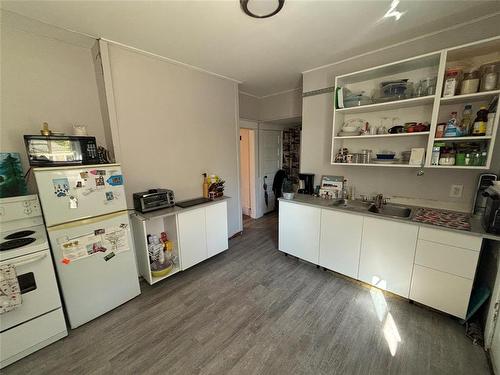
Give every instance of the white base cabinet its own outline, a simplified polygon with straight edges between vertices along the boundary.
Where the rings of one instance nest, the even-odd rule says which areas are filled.
[[[359,279],[365,282],[407,298],[409,294],[417,236],[418,226],[413,224],[407,224],[368,217],[364,217],[363,234],[359,270]]]
[[[322,210],[321,215],[321,229],[319,259],[319,265],[326,268],[353,278],[357,279],[363,226],[363,216],[328,210]]]
[[[281,200],[279,207],[279,250],[317,265],[319,261],[320,223],[321,209],[313,207],[288,202]]]
[[[178,235],[179,249],[181,260],[181,266],[183,270],[187,269],[202,261],[223,251],[228,248],[227,209],[227,203],[224,201],[204,207],[203,207],[182,212],[177,215],[178,219]]]

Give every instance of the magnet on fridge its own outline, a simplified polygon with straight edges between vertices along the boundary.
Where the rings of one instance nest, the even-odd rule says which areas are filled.
[[[78,199],[74,196],[70,196],[69,199],[69,205],[70,209],[74,209],[78,208]]]
[[[124,223],[123,223],[118,226],[122,229],[126,229],[128,226],[128,224]]]
[[[83,193],[84,196],[88,196],[89,195],[95,191],[96,190],[92,188],[88,188],[84,190]]]
[[[95,178],[96,187],[100,186],[104,186],[105,184],[104,178],[102,176],[98,176],[100,177]]]
[[[96,170],[97,175],[102,176],[106,175],[106,170]]]
[[[105,193],[106,199],[108,201],[112,201],[114,198],[113,192],[111,191]]]
[[[64,258],[60,261],[64,264],[67,265],[70,263],[70,259],[66,258]]]
[[[99,229],[94,230],[94,234],[95,236],[100,235],[105,233],[105,229],[103,228]]]
[[[121,175],[112,175],[107,179],[107,183],[112,186],[118,186],[123,185],[123,176]]]
[[[69,182],[67,178],[60,178],[58,179],[54,179],[52,180],[54,191],[57,197],[65,197],[69,192]]]
[[[107,261],[108,261],[115,256],[115,253],[114,252],[110,252],[110,253],[105,256],[104,255],[104,260]]]
[[[88,172],[80,172],[80,177],[83,179],[87,179],[88,177]]]
[[[93,175],[97,175],[97,170],[90,170],[89,173]]]
[[[83,186],[83,182],[81,181],[77,181],[76,184],[75,188],[82,188]]]

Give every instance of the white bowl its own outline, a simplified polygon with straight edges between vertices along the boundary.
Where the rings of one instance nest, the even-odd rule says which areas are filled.
[[[289,200],[293,199],[294,197],[294,193],[288,193],[284,192],[283,194],[283,198]]]
[[[342,132],[351,133],[355,133],[353,132],[359,131],[359,127],[357,126],[343,126],[342,128]]]

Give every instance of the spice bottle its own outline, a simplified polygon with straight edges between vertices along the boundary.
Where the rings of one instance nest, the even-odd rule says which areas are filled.
[[[486,133],[487,124],[488,120],[488,110],[483,105],[477,113],[477,116],[474,122],[472,134],[474,136],[484,136]]]

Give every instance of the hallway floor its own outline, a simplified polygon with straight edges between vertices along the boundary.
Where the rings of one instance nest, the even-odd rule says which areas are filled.
[[[463,327],[454,319],[409,303],[405,300],[385,293],[284,255],[277,250],[277,215],[267,215],[260,219],[247,222],[244,233],[230,241],[230,250],[153,286],[142,284],[142,294],[119,308],[75,330],[66,338],[31,355],[3,370],[2,374],[272,374],[490,374],[483,348],[473,345],[465,336]]]

